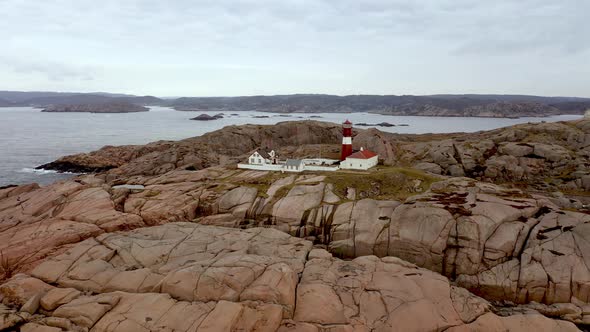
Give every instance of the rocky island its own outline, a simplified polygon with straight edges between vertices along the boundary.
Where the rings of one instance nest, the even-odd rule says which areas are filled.
[[[365,127],[370,126],[389,127],[393,127],[396,126],[396,125],[386,122],[383,122],[374,124],[368,123],[358,123],[354,124],[357,126],[361,126]]]
[[[135,104],[127,102],[120,101],[118,102],[106,102],[102,103],[80,104],[64,104],[52,105],[44,108],[41,112],[76,112],[99,113],[122,113],[145,112],[149,111],[149,108]]]
[[[208,121],[215,120],[223,118],[223,114],[220,113],[212,116],[207,114],[202,114],[196,117],[189,119],[191,120],[204,121]]]
[[[577,331],[590,327],[590,119],[567,122],[526,124],[484,132],[428,135],[399,135],[372,129],[355,129],[352,145],[377,151],[383,161],[370,171],[311,172],[288,174],[236,169],[235,165],[253,150],[271,144],[280,155],[301,158],[313,156],[320,148],[327,157],[340,153],[341,126],[315,121],[295,121],[276,124],[231,126],[197,137],[175,142],[163,141],[141,146],[106,147],[94,152],[63,157],[45,167],[96,171],[44,187],[32,184],[0,189],[0,246],[3,280],[0,291],[3,306],[0,326],[27,331],[137,331],[392,331]]]

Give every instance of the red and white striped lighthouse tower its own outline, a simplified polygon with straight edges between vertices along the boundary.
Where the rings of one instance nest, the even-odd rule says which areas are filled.
[[[342,161],[344,160],[353,153],[352,144],[352,123],[348,120],[346,120],[343,124],[343,137],[342,141],[341,160]]]

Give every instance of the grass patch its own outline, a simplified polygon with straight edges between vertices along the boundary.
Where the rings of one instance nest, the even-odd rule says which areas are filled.
[[[385,166],[378,166],[365,172],[351,171],[346,171],[342,170],[331,173],[326,173],[326,182],[334,184],[334,193],[345,199],[346,188],[356,188],[357,199],[362,198],[370,198],[384,200],[392,199],[397,200],[404,200],[411,196],[421,193],[429,189],[432,183],[440,180],[416,169]]]
[[[263,176],[250,179],[241,179],[237,181],[231,176],[222,180],[225,182],[230,183],[234,185],[251,187],[257,189],[257,196],[260,197],[268,198],[267,192],[271,185],[276,181],[289,175],[279,172],[267,172],[269,173]]]
[[[560,190],[564,195],[569,196],[575,196],[586,197],[590,197],[590,192],[581,190],[572,190],[560,189]]]
[[[335,172],[305,172],[305,174],[314,174],[326,176],[325,183],[333,184],[335,194],[341,198],[342,202],[346,202],[346,188],[355,188],[357,199],[370,198],[381,200],[398,200],[402,201],[411,196],[427,191],[434,182],[441,180],[416,169],[380,165],[367,171],[340,170]],[[259,197],[268,198],[267,192],[271,185],[278,180],[294,174],[275,172],[271,172],[258,178],[236,180],[233,175],[220,181],[231,185],[252,187],[257,189]],[[314,185],[318,183],[293,183],[282,187],[275,193],[274,198],[278,199],[286,196],[293,187],[299,185]]]
[[[148,190],[144,195],[144,196],[149,198],[157,196],[160,194],[160,191],[156,190]]]
[[[245,183],[247,184],[243,184],[243,186],[257,189],[257,197],[269,198],[267,197],[269,197],[266,192],[268,191],[269,185],[265,184],[261,184]]]

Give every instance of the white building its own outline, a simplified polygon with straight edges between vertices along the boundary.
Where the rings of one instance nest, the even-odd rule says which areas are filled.
[[[299,159],[287,159],[283,167],[283,170],[287,172],[301,172],[305,169],[305,165],[303,161]]]
[[[378,163],[378,155],[372,151],[361,148],[361,150],[350,155],[345,160],[340,163],[340,169],[366,170],[377,165]]]
[[[262,150],[258,151],[258,150],[253,153],[252,153],[248,159],[248,163],[251,165],[259,165],[276,164],[276,154],[274,150],[272,150],[268,152]]]
[[[585,115],[585,119],[590,119],[590,109],[588,109],[587,111],[586,109]]]

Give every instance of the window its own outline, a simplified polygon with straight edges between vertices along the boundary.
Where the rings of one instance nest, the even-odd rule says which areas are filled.
[[[261,159],[259,157],[258,162],[258,163],[262,163]]]
[[[250,163],[253,164],[255,163],[255,158],[250,158]]]

